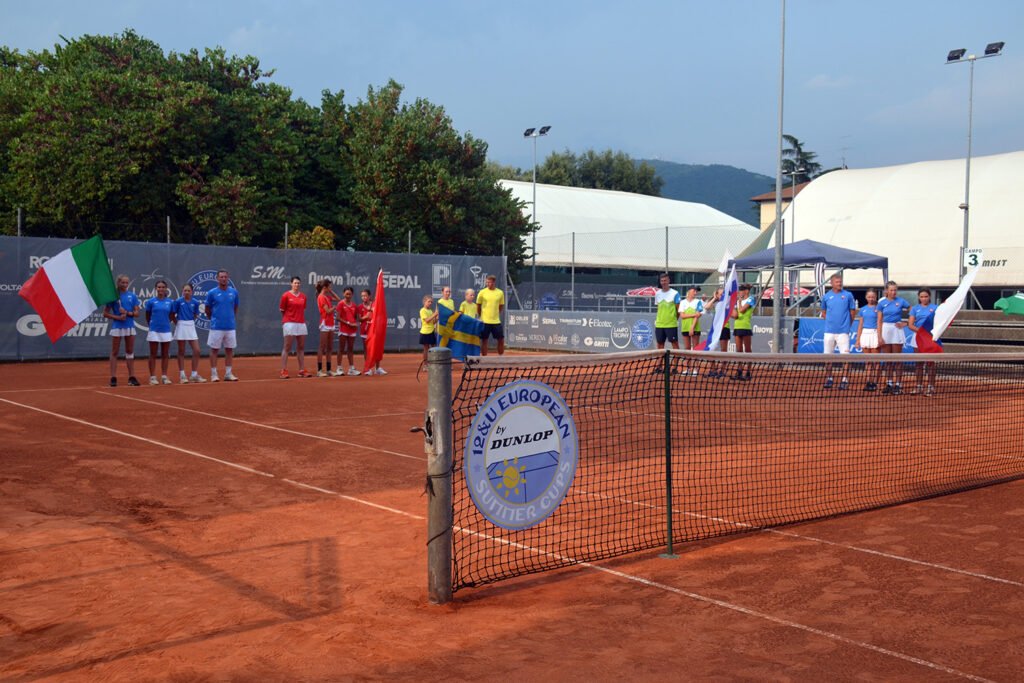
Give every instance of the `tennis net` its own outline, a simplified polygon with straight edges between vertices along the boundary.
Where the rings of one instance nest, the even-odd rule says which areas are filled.
[[[696,352],[648,352],[571,357],[560,356],[487,358],[467,362],[453,397],[453,510],[452,585],[455,590],[565,566],[694,541],[901,503],[1024,477],[1024,444],[1017,421],[1024,412],[1024,354],[984,354],[910,356],[856,355],[827,366],[822,356],[782,356]],[[545,519],[527,528],[504,528],[486,516],[467,488],[467,442],[475,416],[493,394],[519,380],[542,383],[558,392],[574,420],[578,451],[574,476],[563,500]],[[490,494],[521,503],[529,497],[530,470],[501,478],[507,463],[497,463]]]

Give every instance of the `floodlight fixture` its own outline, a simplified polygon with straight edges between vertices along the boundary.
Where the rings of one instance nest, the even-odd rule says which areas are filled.
[[[537,128],[530,128],[526,129],[524,133],[524,137],[532,137],[536,129]]]
[[[947,62],[956,62],[961,60],[966,53],[966,49],[961,48],[949,51],[947,58]]]
[[[542,126],[538,132],[539,137],[540,136],[545,136],[551,128],[550,124],[545,126]],[[1000,48],[1002,44],[1000,42]]]
[[[1005,44],[1006,43],[1001,41],[999,42],[989,43],[986,47],[984,52],[985,56],[995,56],[1000,54]]]

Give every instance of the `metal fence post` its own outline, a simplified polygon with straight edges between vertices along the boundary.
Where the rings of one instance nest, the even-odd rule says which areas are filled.
[[[576,296],[575,285],[575,230],[571,234],[571,249],[572,253],[571,260],[571,310],[575,312],[575,300]]]
[[[669,226],[665,225],[665,272],[668,273],[669,271]]]
[[[453,524],[452,479],[453,446],[452,403],[452,363],[451,350],[443,347],[436,347],[429,350],[427,364],[428,375],[427,442],[427,489],[428,499],[427,526],[428,594],[430,602],[441,605],[452,600],[452,544]]]
[[[22,236],[22,208],[18,206],[17,211],[17,236],[20,237]]]
[[[672,437],[671,392],[671,351],[666,347],[664,355],[664,399],[665,421],[665,447],[666,507],[666,522],[667,544],[666,551],[660,557],[671,559],[679,557],[674,553],[673,540],[673,492],[672,469]]]

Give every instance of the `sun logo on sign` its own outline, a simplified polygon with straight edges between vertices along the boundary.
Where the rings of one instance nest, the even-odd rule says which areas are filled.
[[[496,473],[500,478],[497,488],[501,491],[506,499],[513,495],[519,495],[520,491],[519,487],[521,483],[525,486],[526,480],[523,474],[526,466],[520,467],[518,458],[514,458],[511,466],[507,460],[503,461],[504,470]]]

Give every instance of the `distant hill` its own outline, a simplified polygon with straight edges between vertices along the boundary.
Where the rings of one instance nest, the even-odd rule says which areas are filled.
[[[775,183],[774,178],[727,165],[697,165],[658,160],[641,160],[652,166],[665,183],[661,191],[661,197],[706,204],[746,223],[757,226],[759,219],[753,203],[749,201],[751,197],[773,190]]]

